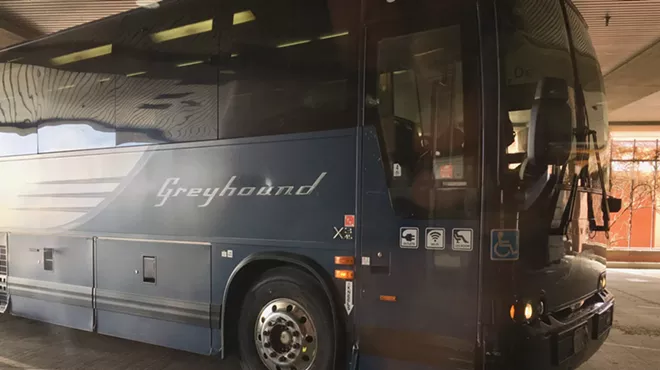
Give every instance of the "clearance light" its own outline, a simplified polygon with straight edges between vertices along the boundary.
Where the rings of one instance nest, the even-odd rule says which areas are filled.
[[[175,28],[166,30],[151,34],[150,36],[153,42],[160,43],[176,39],[198,34],[209,32],[213,30],[213,19],[207,20],[182,26]]]
[[[354,257],[352,256],[335,256],[334,259],[336,265],[354,265]]]
[[[349,34],[348,30],[347,32],[338,33],[325,35],[324,36],[320,36],[319,39],[320,40],[332,39],[333,38],[345,36],[349,35]]]
[[[132,77],[142,75],[148,73],[145,71],[139,71],[141,72],[137,72],[131,73],[126,75],[126,77]]]
[[[397,301],[397,297],[396,296],[382,295],[378,298],[382,301],[389,302],[395,302]]]
[[[254,21],[256,18],[252,11],[248,10],[246,11],[238,12],[233,15],[233,25],[237,25],[249,22]]]
[[[513,305],[511,305],[509,313],[510,313],[510,315],[511,319],[515,321],[516,313],[515,304]]]
[[[233,53],[232,55],[231,53],[231,58],[234,58],[239,56],[239,54],[237,53]]]
[[[107,55],[112,53],[112,44],[102,46],[98,47],[77,52],[56,57],[51,59],[51,64],[58,66],[72,63]]]
[[[205,62],[201,60],[198,61],[193,61],[177,64],[176,67],[184,67],[191,66],[195,65],[202,64]]]
[[[335,270],[335,278],[343,280],[353,280],[354,276],[354,271],[350,270]]]
[[[313,40],[300,40],[298,41],[290,42],[288,43],[280,44],[275,47],[279,48],[283,48],[300,45],[308,43],[309,43]]]
[[[607,280],[606,275],[604,272],[599,278],[599,282],[598,287],[600,290],[604,290],[607,286]]]

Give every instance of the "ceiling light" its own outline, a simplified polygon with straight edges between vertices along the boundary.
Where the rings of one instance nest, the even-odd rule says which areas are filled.
[[[200,60],[196,61],[192,61],[179,64],[175,65],[178,67],[185,67],[194,65],[203,64],[204,62],[203,60]]]
[[[59,87],[55,90],[57,91],[69,89],[73,88],[77,85],[73,84],[75,85],[69,85],[61,87]]]
[[[126,75],[126,77],[132,77],[142,75],[148,73],[145,71],[139,71],[141,72],[137,72],[131,73]]]
[[[112,44],[102,46],[98,47],[56,57],[51,59],[51,63],[57,66],[68,64],[98,57],[112,53]]]
[[[236,25],[249,22],[254,21],[256,18],[252,11],[248,10],[246,11],[238,12],[233,15],[233,25]]]
[[[159,3],[162,0],[136,0],[136,5],[140,7],[152,9],[156,9],[160,6]]]
[[[213,29],[213,19],[203,21],[178,27],[166,30],[151,34],[150,36],[153,42],[160,43],[180,38],[212,31]]]
[[[319,37],[320,40],[324,40],[333,38],[345,36],[349,35],[349,33],[347,30],[346,32],[331,34],[326,35],[322,36]]]
[[[298,45],[305,44],[311,42],[311,40],[298,40],[300,41],[296,41],[282,44],[277,45],[277,48],[284,48]]]

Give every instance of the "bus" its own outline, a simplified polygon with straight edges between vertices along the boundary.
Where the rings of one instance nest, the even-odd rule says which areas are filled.
[[[606,288],[606,256],[610,213],[620,209],[620,200],[609,196],[608,126],[602,73],[585,22],[569,0],[167,0],[143,2],[133,10],[1,50],[0,131],[0,302],[5,313],[59,325],[221,358],[237,356],[245,370],[575,369],[601,347],[613,325],[614,297]]]

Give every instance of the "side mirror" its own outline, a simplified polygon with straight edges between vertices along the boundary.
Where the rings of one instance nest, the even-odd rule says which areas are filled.
[[[569,103],[569,88],[565,79],[545,77],[538,83],[531,112],[531,119],[529,125],[527,155],[530,163],[541,166],[554,165],[561,165],[567,162],[573,148],[574,139],[572,113]]]
[[[610,213],[616,213],[620,211],[622,207],[622,198],[608,197],[607,202]]]

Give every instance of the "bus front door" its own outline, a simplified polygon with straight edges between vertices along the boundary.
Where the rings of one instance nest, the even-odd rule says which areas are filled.
[[[465,39],[470,37],[457,22],[462,16],[451,17],[448,12],[446,22],[429,26],[421,22],[405,22],[406,32],[401,34],[402,22],[381,22],[367,27],[367,55],[366,118],[362,143],[362,184],[361,225],[358,280],[357,329],[359,337],[359,370],[401,369],[470,369],[474,366],[477,325],[478,258],[479,248],[478,196],[475,165],[478,150],[477,117],[463,105],[475,104],[476,94],[463,94],[477,84],[467,74],[468,68],[475,68],[473,59],[466,60],[472,51],[463,47]]]

